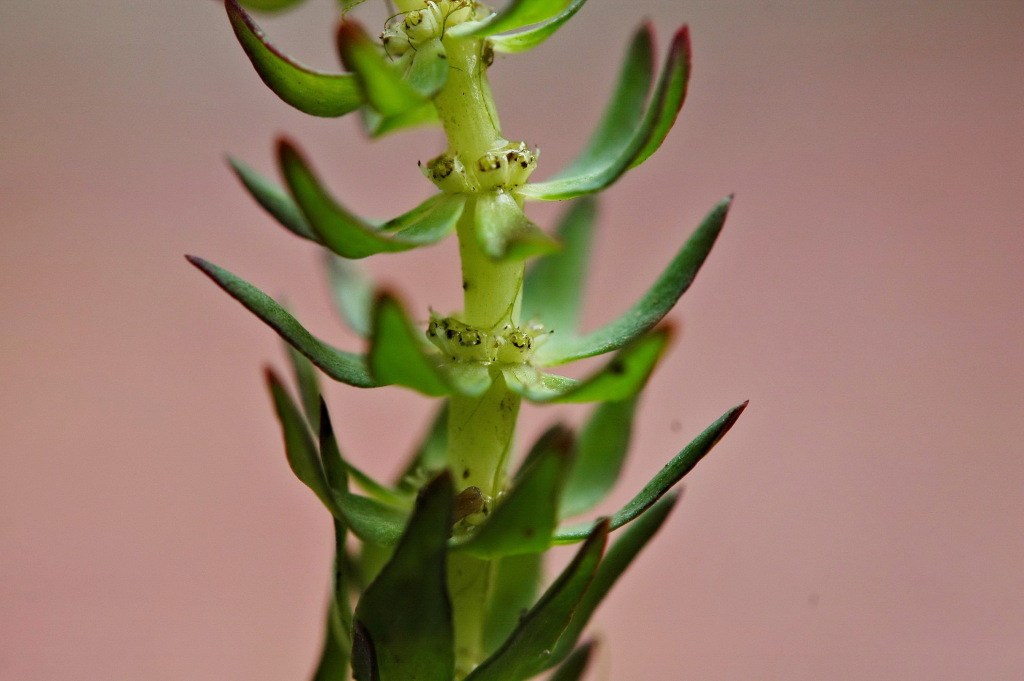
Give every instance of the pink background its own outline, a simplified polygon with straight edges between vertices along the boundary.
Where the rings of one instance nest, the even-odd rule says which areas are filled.
[[[691,437],[731,405],[749,397],[752,406],[712,456],[691,475],[676,515],[598,614],[594,627],[607,639],[596,679],[808,680],[887,679],[1024,679],[1024,417],[1024,267],[1024,78],[1024,3],[1011,1],[592,1],[556,39],[536,52],[499,61],[492,72],[507,135],[542,147],[540,178],[570,158],[593,126],[630,33],[642,16],[653,18],[663,47],[676,24],[691,24],[696,62],[689,100],[669,141],[653,159],[607,192],[586,316],[592,326],[619,313],[644,289],[708,208],[729,191],[738,197],[722,239],[674,318],[686,328],[652,382],[617,502],[625,500]],[[274,335],[185,263],[183,252],[202,254],[290,302],[313,331],[355,348],[333,317],[313,249],[276,227],[242,192],[220,159],[227,150],[269,173],[273,135],[286,130],[304,147],[340,197],[363,213],[390,217],[430,192],[414,164],[440,149],[439,132],[406,133],[369,146],[351,120],[313,120],[282,105],[257,80],[214,2],[0,2],[0,300],[4,319],[0,341],[0,677],[6,679],[305,680],[317,653],[331,548],[328,515],[287,470],[259,369],[284,363]],[[394,472],[428,417],[428,402],[396,389],[367,392],[331,385],[329,399],[346,453],[375,473]],[[453,241],[433,249],[370,262],[421,313],[459,304]],[[279,44],[309,64],[333,69],[331,2],[312,0],[296,14],[263,22]],[[552,408],[527,414],[528,433],[557,416],[577,419],[575,410]],[[555,208],[536,205],[531,214],[549,226]]]

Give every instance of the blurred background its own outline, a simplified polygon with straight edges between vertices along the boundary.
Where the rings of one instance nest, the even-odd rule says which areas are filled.
[[[1024,4],[1014,0],[770,1],[592,0],[556,38],[530,54],[500,59],[491,70],[506,135],[542,148],[540,179],[578,151],[600,114],[631,32],[644,16],[654,21],[662,49],[679,23],[692,27],[694,70],[688,101],[664,148],[605,194],[585,320],[592,327],[620,313],[645,289],[707,210],[729,191],[738,197],[722,238],[672,318],[683,330],[648,389],[628,466],[613,503],[626,500],[672,455],[729,407],[749,397],[751,406],[718,448],[687,479],[683,504],[596,616],[593,630],[605,641],[595,680],[1024,679],[1024,314],[1024,78]],[[353,350],[358,343],[336,322],[314,248],[286,233],[247,198],[222,160],[227,151],[272,175],[274,136],[286,132],[307,152],[338,197],[362,214],[391,218],[432,191],[414,165],[441,150],[440,131],[408,132],[369,145],[352,119],[317,120],[292,110],[264,88],[239,49],[218,2],[0,0],[0,462],[0,677],[5,679],[306,680],[318,653],[332,542],[328,515],[288,470],[260,369],[285,364],[277,337],[183,260],[186,251],[208,258],[288,301],[311,330]],[[398,468],[431,415],[429,402],[395,388],[369,392],[331,384],[327,395],[345,453],[371,471],[387,475]],[[453,240],[435,248],[367,263],[419,313],[457,308],[459,275]],[[333,70],[331,1],[311,0],[292,14],[260,20],[275,43],[307,64]],[[552,419],[579,420],[580,412],[555,406],[525,414],[523,443]],[[533,204],[530,215],[550,227],[560,207]]]

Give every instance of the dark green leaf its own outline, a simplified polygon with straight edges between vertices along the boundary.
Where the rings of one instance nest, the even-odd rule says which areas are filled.
[[[634,559],[659,529],[677,501],[676,495],[668,494],[652,507],[625,530],[611,546],[603,558],[594,578],[578,607],[568,627],[563,634],[553,652],[549,665],[552,666],[568,656],[573,649],[595,610]]]
[[[248,191],[261,207],[291,232],[303,238],[319,243],[319,239],[306,222],[300,211],[291,198],[283,189],[238,159],[229,157],[228,161],[232,169]]]
[[[674,306],[684,292],[688,289],[711,250],[724,224],[732,197],[730,196],[717,204],[690,237],[659,277],[638,302],[615,320],[581,337],[554,337],[538,350],[538,360],[548,365],[559,364],[615,350],[639,337],[657,324]]]
[[[352,586],[352,581],[347,573],[346,528],[344,524],[335,519],[334,523],[336,552],[333,569],[332,591],[327,616],[326,634],[320,660],[313,681],[346,681],[349,677],[349,666],[352,643],[351,633],[352,623],[351,606],[349,600],[349,590]]]
[[[324,188],[297,149],[287,140],[281,139],[278,146],[279,163],[289,189],[311,230],[325,246],[340,256],[356,259],[383,252],[397,252],[436,242],[453,230],[465,204],[464,197],[437,193],[412,210],[380,228],[348,211],[335,201]]]
[[[497,562],[487,613],[484,636],[484,645],[486,654],[491,654],[499,647],[517,626],[523,613],[527,612],[536,599],[541,582],[542,553],[531,553],[503,557]]]
[[[458,545],[458,550],[480,558],[490,559],[507,555],[544,552],[550,545],[550,539],[558,520],[558,502],[573,444],[572,433],[562,426],[555,426],[540,438],[509,490],[487,519],[466,542]]]
[[[547,20],[560,13],[566,6],[570,4],[570,0],[512,0],[505,5],[501,11],[493,15],[483,22],[463,24],[452,29],[451,34],[458,36],[473,36],[478,37],[491,36],[498,33],[517,30],[526,26]]]
[[[242,0],[242,4],[246,7],[253,10],[263,12],[276,12],[298,4],[303,0]]]
[[[594,642],[588,641],[577,648],[572,652],[551,676],[548,681],[579,681],[582,677],[587,668],[595,646]]]
[[[628,450],[634,415],[638,400],[635,396],[626,400],[600,403],[594,410],[581,432],[577,449],[562,495],[560,506],[561,518],[571,517],[590,510],[600,502],[611,490],[618,478]]]
[[[646,81],[642,88],[627,82],[635,68],[645,80],[649,71],[646,67],[651,38],[648,29],[642,29],[634,40],[613,101],[605,115],[598,131],[580,157],[566,169],[544,183],[528,183],[518,190],[526,199],[562,200],[598,191],[613,183],[629,168],[645,159],[659,147],[673,123],[684,100],[689,72],[689,50],[685,26],[675,37],[657,85],[639,125],[623,127],[635,119],[638,101],[642,104],[642,92],[646,90]],[[607,127],[611,143],[601,142]],[[623,133],[626,129],[633,132],[627,138]],[[613,121],[620,122],[614,128]]]
[[[370,332],[374,290],[374,284],[357,263],[330,253],[325,252],[329,284],[335,306],[346,325],[361,337],[368,337]]]
[[[342,351],[327,344],[314,337],[274,300],[252,285],[226,270],[195,256],[186,256],[189,261],[203,272],[228,293],[272,328],[285,340],[307,357],[331,378],[356,387],[377,387],[368,372],[365,357],[359,354]]]
[[[226,0],[225,5],[229,19],[236,36],[260,77],[274,93],[287,103],[308,114],[326,117],[337,117],[353,111],[363,104],[363,99],[356,78],[349,74],[333,74],[313,70],[287,57],[268,42],[262,30],[238,4],[236,0]]]
[[[301,413],[274,372],[268,369],[266,375],[267,382],[282,429],[288,463],[297,478],[314,492],[324,505],[334,514],[341,514],[335,502],[335,496],[328,483],[318,451]]]
[[[373,644],[381,678],[385,681],[415,679],[419,681],[451,681],[454,674],[454,633],[446,573],[447,541],[451,526],[454,489],[449,474],[442,474],[424,488],[417,501],[415,510],[390,560],[367,588],[357,606],[355,618]]]
[[[501,647],[466,677],[466,681],[522,681],[542,671],[547,665],[550,652],[569,623],[596,571],[607,539],[608,525],[606,520],[593,528],[585,542],[572,561],[547,590],[535,606],[524,615],[519,625]]]
[[[293,372],[293,376],[299,391],[300,401],[302,405],[302,409],[311,428],[315,431],[319,430],[319,421],[321,405],[320,388],[314,367],[309,360],[290,345],[284,344],[286,349]]]
[[[557,239],[564,245],[561,250],[538,259],[527,272],[523,288],[522,317],[528,320],[536,320],[555,332],[556,336],[563,334],[571,335],[577,333],[579,317],[582,311],[582,294],[591,242],[592,227],[597,212],[595,199],[588,196],[571,202],[557,229]]]
[[[535,255],[552,252],[558,249],[559,244],[525,216],[522,209],[511,195],[503,191],[493,191],[479,194],[476,203],[474,224],[478,242],[486,255],[495,260],[514,259],[522,259]]]
[[[451,390],[436,362],[427,354],[422,333],[413,325],[397,300],[387,294],[381,294],[375,303],[369,360],[371,373],[378,382],[408,387],[427,395],[436,396],[448,394]]]
[[[496,52],[515,53],[532,49],[545,41],[578,12],[587,0],[574,0],[561,12],[530,28],[509,33],[493,35],[490,39]]]
[[[610,518],[612,531],[632,521],[649,508],[691,470],[710,451],[732,426],[746,407],[747,401],[728,411],[698,436],[658,472],[654,477],[637,495]],[[560,528],[555,535],[555,543],[570,543],[578,541],[589,534],[593,524],[583,524]]]
[[[341,634],[338,630],[337,618],[333,602],[328,609],[327,624],[319,661],[313,677],[313,681],[346,681],[349,677],[349,648],[343,647],[339,641]]]

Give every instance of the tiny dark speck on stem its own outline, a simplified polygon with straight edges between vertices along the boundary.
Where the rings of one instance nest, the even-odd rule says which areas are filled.
[[[469,468],[465,468],[462,474],[463,479],[467,479],[469,478],[471,473]]]

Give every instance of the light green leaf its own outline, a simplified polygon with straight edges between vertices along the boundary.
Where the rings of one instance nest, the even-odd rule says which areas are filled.
[[[581,337],[554,337],[537,351],[537,360],[548,365],[560,364],[618,349],[650,330],[671,310],[684,292],[688,289],[715,242],[724,224],[732,198],[731,196],[718,203],[704,219],[659,277],[638,302],[615,320]]]
[[[456,546],[458,550],[480,558],[491,559],[507,555],[544,552],[550,545],[550,539],[558,520],[558,502],[573,444],[572,433],[562,426],[555,426],[544,434],[537,442],[509,490],[484,523],[463,543]]]
[[[535,23],[542,22],[560,13],[566,6],[570,4],[571,0],[511,0],[498,12],[481,22],[476,22],[459,25],[449,30],[452,35],[461,37],[465,36],[484,37],[503,32],[513,31]]]
[[[298,4],[303,0],[242,0],[241,4],[252,10],[263,12],[277,12]]]
[[[313,365],[309,360],[286,342],[285,347],[293,373],[294,380],[298,388],[302,409],[311,428],[315,431],[319,430],[319,421],[321,402],[319,382]]]
[[[551,676],[548,681],[579,681],[585,672],[589,664],[595,645],[593,641],[588,641],[577,648],[572,652]]]
[[[608,525],[606,520],[594,527],[573,560],[546,591],[536,605],[523,616],[520,623],[501,647],[467,676],[465,681],[522,681],[544,670],[551,651],[570,621],[596,571],[607,539]]]
[[[411,62],[405,79],[413,89],[424,97],[430,97],[436,94],[444,85],[447,81],[449,70],[445,48],[441,40],[435,38],[419,44],[412,56]]]
[[[613,487],[619,476],[628,451],[634,416],[638,400],[636,396],[625,400],[598,403],[580,434],[576,455],[572,462],[559,507],[561,518],[568,518],[590,510],[603,500]]]
[[[559,248],[558,243],[527,218],[513,197],[504,191],[482,192],[476,199],[475,217],[474,226],[478,241],[485,254],[493,260],[522,259],[535,255],[552,252]]]
[[[383,252],[399,252],[436,242],[452,231],[464,208],[465,198],[457,195],[436,194],[412,210],[379,228],[373,224],[349,212],[334,200],[322,185],[298,150],[287,140],[281,139],[278,146],[279,163],[290,192],[303,215],[306,223],[322,244],[340,256],[356,259]]]
[[[369,360],[371,373],[378,382],[408,387],[427,395],[438,396],[449,394],[451,389],[433,357],[428,355],[423,340],[423,334],[413,324],[396,299],[387,294],[381,294],[375,303]]]
[[[258,204],[287,229],[298,236],[319,243],[319,239],[306,222],[301,212],[286,192],[276,184],[258,173],[240,160],[230,157],[228,161],[232,169],[243,185]]]
[[[677,500],[677,496],[670,493],[653,506],[625,530],[620,535],[607,551],[598,568],[595,576],[575,612],[572,620],[555,647],[548,666],[553,666],[569,656],[592,615],[620,576],[624,573],[633,560],[661,527]]]
[[[388,504],[371,498],[349,493],[336,493],[335,499],[340,512],[340,517],[346,522],[353,533],[365,542],[384,547],[394,546],[399,539],[408,519],[408,509]]]
[[[446,572],[447,542],[451,527],[454,492],[450,474],[439,475],[421,492],[410,520],[391,558],[360,598],[355,615],[360,631],[365,631],[372,643],[381,680],[415,679],[422,681],[451,681],[454,675],[454,632]]]
[[[540,588],[542,562],[542,553],[530,553],[503,557],[497,561],[496,573],[493,578],[490,601],[488,605],[484,636],[484,645],[486,654],[491,654],[505,641],[518,624],[522,613],[528,611],[535,601]]]
[[[285,340],[307,357],[331,378],[356,387],[375,387],[379,385],[369,376],[364,355],[342,351],[327,344],[314,337],[274,300],[252,285],[226,270],[195,256],[186,256],[189,261],[203,272],[228,293],[272,328]]]
[[[325,253],[328,278],[330,289],[335,306],[342,320],[349,328],[362,337],[367,338],[370,332],[374,291],[375,287],[370,278],[356,262],[330,253]]]
[[[533,27],[518,31],[494,35],[490,38],[495,52],[516,53],[532,49],[542,43],[550,37],[582,8],[587,0],[572,0],[566,8],[555,16],[549,18]]]
[[[648,509],[692,469],[703,458],[734,424],[747,405],[747,401],[728,411],[699,435],[656,474],[652,479],[637,495],[610,518],[610,529],[614,530],[634,520]],[[573,543],[588,535],[594,524],[589,523],[559,528],[555,535],[555,543]]]
[[[564,214],[557,229],[557,239],[564,245],[561,250],[537,259],[527,271],[523,289],[522,318],[528,320],[536,320],[555,332],[555,337],[565,334],[572,336],[578,329],[578,322],[582,309],[582,294],[591,242],[592,227],[597,211],[594,197],[586,196],[571,202]]]
[[[598,191],[610,185],[631,167],[650,156],[660,145],[675,120],[684,100],[689,73],[689,47],[685,28],[675,35],[657,85],[639,124],[633,124],[647,88],[649,58],[651,39],[649,28],[643,27],[634,39],[614,97],[598,130],[585,150],[568,168],[543,183],[528,183],[519,189],[520,195],[528,199],[562,200]],[[634,70],[642,82],[637,84],[629,82]],[[633,131],[628,137],[624,131]]]
[[[230,22],[236,36],[260,77],[271,90],[287,103],[308,114],[325,117],[336,117],[349,113],[362,105],[363,98],[355,77],[350,74],[323,73],[305,66],[285,56],[267,40],[262,30],[240,6],[236,0],[226,0],[225,5]]]

